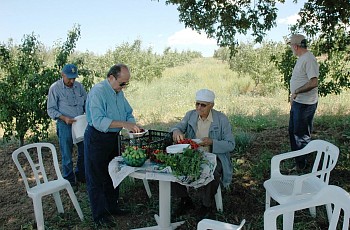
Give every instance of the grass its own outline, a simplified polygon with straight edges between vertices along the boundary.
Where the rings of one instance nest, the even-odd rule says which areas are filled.
[[[125,94],[134,110],[134,114],[139,124],[148,129],[162,130],[166,131],[181,119],[187,111],[194,108],[195,92],[202,88],[209,88],[216,93],[215,109],[222,111],[229,117],[236,140],[236,148],[232,160],[234,166],[234,178],[232,186],[223,192],[224,205],[225,213],[216,215],[219,220],[238,224],[242,218],[246,218],[247,222],[244,229],[263,229],[263,216],[265,196],[262,184],[269,176],[271,156],[279,153],[289,151],[289,143],[286,130],[288,125],[289,115],[289,105],[287,101],[288,91],[281,89],[274,95],[262,97],[254,95],[252,86],[253,82],[246,76],[240,76],[228,69],[228,65],[220,61],[210,58],[201,58],[180,67],[170,68],[163,73],[163,77],[148,83],[134,82],[125,90]],[[350,139],[350,101],[349,92],[345,92],[340,95],[331,95],[320,99],[314,122],[315,130],[314,138],[325,139],[339,146],[341,153],[338,163],[333,182],[349,191],[350,187],[349,183],[350,155],[349,151]],[[129,198],[128,194],[133,194],[139,190],[143,192],[144,188],[140,179],[133,182],[126,180],[121,187],[122,202],[132,209],[132,212],[146,216],[142,222],[143,226],[151,226],[155,224],[151,213],[157,212],[158,206],[156,194],[154,199],[148,200],[145,196]],[[66,215],[52,218],[48,221],[48,229],[88,229],[92,225],[88,201],[86,193],[81,192],[77,194],[84,213],[88,218],[82,223],[76,222],[76,213],[71,207]],[[296,215],[301,221],[297,222],[294,229],[320,229],[328,222],[324,214],[319,215],[316,219],[310,218],[307,212],[301,212]],[[196,222],[190,219],[181,229],[194,229]],[[33,222],[27,222],[21,225],[21,229],[32,229]],[[55,130],[53,126],[50,142],[55,138]],[[231,206],[233,210],[228,210]]]

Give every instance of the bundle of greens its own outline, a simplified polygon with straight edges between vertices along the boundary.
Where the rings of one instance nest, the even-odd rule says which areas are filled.
[[[183,153],[171,154],[163,153],[159,153],[155,156],[159,161],[164,162],[163,164],[170,167],[173,173],[177,178],[182,177],[186,177],[190,181],[195,181],[199,179],[202,170],[201,165],[208,162],[204,157],[204,153],[196,149],[186,148]]]

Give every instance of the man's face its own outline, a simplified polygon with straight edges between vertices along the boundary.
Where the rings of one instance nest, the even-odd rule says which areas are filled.
[[[209,102],[200,101],[196,101],[195,105],[196,109],[197,112],[199,116],[204,117],[206,118],[209,114],[211,109],[212,109],[214,104]]]
[[[65,85],[70,88],[72,88],[75,81],[75,78],[69,78],[64,74],[62,73],[63,80],[64,84]]]
[[[130,73],[128,69],[123,67],[122,66],[119,76],[117,78],[112,75],[111,84],[112,88],[117,92],[119,92],[129,84],[130,77]]]

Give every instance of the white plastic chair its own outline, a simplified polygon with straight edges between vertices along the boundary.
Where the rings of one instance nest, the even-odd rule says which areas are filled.
[[[303,149],[277,155],[272,158],[271,163],[271,178],[263,183],[266,190],[266,209],[270,208],[270,204],[271,198],[278,202],[280,204],[284,204],[303,199],[309,199],[311,198],[324,187],[328,185],[329,181],[330,173],[334,168],[338,159],[339,153],[339,148],[329,142],[321,140],[313,140],[306,145]],[[300,175],[281,175],[280,166],[282,161],[304,155],[310,154],[312,153],[316,153],[313,166],[311,172]],[[292,212],[283,214],[283,229],[293,229],[294,213]],[[316,211],[315,207],[310,207],[310,212],[312,216],[316,217]],[[331,205],[327,205],[327,210],[329,216],[331,212]]]
[[[328,185],[321,189],[322,190],[309,199],[305,199],[292,202],[282,205],[278,205],[267,209],[264,214],[264,230],[277,230],[276,221],[278,216],[281,215],[299,210],[322,205],[333,205],[333,210],[328,217],[329,217],[329,225],[328,230],[332,230],[339,229],[338,222],[343,218],[342,230],[349,230],[350,206],[350,196],[348,192],[341,188],[337,186],[332,185]],[[343,211],[341,216],[340,214],[342,209]]]
[[[42,197],[46,195],[52,194],[53,196],[59,213],[64,213],[63,207],[59,192],[61,190],[66,189],[81,220],[83,220],[83,214],[74,192],[68,180],[64,179],[61,174],[58,163],[56,150],[53,144],[49,143],[36,143],[23,146],[19,148],[12,153],[12,157],[22,177],[28,196],[32,198],[37,225],[37,229],[40,230],[44,229],[44,223],[42,203]],[[48,174],[48,169],[52,168],[51,161],[55,170],[55,175]],[[44,159],[44,157],[51,154],[51,160]]]
[[[197,225],[197,230],[241,230],[246,222],[244,218],[240,224],[241,225],[235,225],[228,223],[223,222],[209,219],[202,219]]]

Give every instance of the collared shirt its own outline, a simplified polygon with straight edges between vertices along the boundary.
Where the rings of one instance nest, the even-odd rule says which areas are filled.
[[[63,79],[60,79],[51,85],[49,90],[47,104],[47,112],[49,116],[53,119],[58,119],[58,117],[62,115],[67,116],[73,118],[79,115],[84,114],[85,108],[85,103],[87,94],[82,84],[76,81],[74,82],[73,87],[70,88],[64,85]]]
[[[90,91],[87,98],[86,105],[86,116],[88,124],[98,130],[102,132],[119,132],[122,128],[109,128],[109,127],[113,120],[120,121],[127,121],[135,123],[135,119],[132,113],[133,111],[130,105],[126,99],[124,95],[123,90],[117,93],[115,92],[107,79],[95,85]]]
[[[206,137],[209,137],[209,130],[210,126],[213,121],[212,113],[210,109],[210,111],[207,117],[208,118],[203,119],[199,116],[198,115],[197,127],[196,134],[196,138],[200,138],[199,139]],[[204,151],[209,151],[209,147],[202,147]]]

